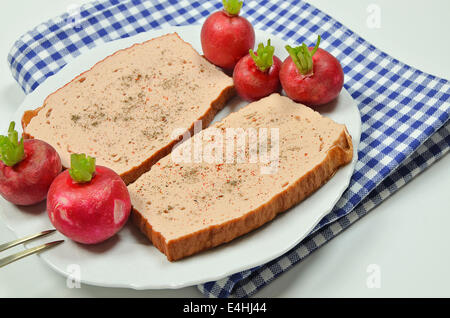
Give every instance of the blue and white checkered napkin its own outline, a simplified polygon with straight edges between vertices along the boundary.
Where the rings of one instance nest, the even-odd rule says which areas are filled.
[[[357,102],[362,118],[362,135],[358,153],[359,159],[349,187],[331,213],[322,220],[310,235],[289,252],[265,265],[233,275],[227,278],[198,286],[201,292],[210,297],[246,297],[253,294],[299,262],[344,230],[445,154],[450,148],[450,82],[425,73],[404,64],[382,52],[329,16],[301,0],[280,0],[275,4],[267,0],[247,0],[241,13],[252,22],[255,28],[266,30],[292,42],[314,43],[319,33],[322,37],[321,47],[329,51],[341,61],[345,74],[345,87]],[[13,76],[28,94],[48,77],[56,73],[75,57],[95,46],[105,42],[129,36],[165,25],[183,25],[195,23],[222,7],[220,0],[164,0],[160,1],[128,0],[101,0],[82,6],[79,14],[67,13],[40,25],[20,38],[15,44],[8,57]]]

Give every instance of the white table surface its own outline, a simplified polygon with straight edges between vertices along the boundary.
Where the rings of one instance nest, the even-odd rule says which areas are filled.
[[[450,220],[450,156],[446,156],[399,191],[366,216],[294,268],[257,293],[255,297],[450,297],[450,240],[448,236]],[[425,3],[420,0],[309,0],[312,4],[334,17],[376,46],[400,60],[424,71],[445,78],[450,79],[450,42],[447,35],[450,30],[450,0],[430,0]],[[47,267],[35,254],[0,270],[0,297],[203,297],[195,286],[177,290],[155,290],[141,291],[95,287],[82,284],[80,288],[67,288],[66,279]],[[4,0],[0,7],[0,134],[6,132],[9,117],[20,104],[25,96],[18,84],[12,79],[6,59],[10,47],[20,35],[41,22],[66,11],[70,5],[88,2],[84,0]],[[367,23],[369,6],[373,4],[380,9],[380,28],[370,28]],[[368,288],[367,282],[371,274],[367,272],[369,264],[375,264],[380,271],[379,288]],[[14,239],[13,235],[0,220],[0,243]],[[19,251],[23,247],[16,247],[8,252]]]

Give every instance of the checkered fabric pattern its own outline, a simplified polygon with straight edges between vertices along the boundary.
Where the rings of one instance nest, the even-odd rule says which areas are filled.
[[[446,80],[421,72],[387,55],[332,18],[302,0],[257,1],[247,0],[241,13],[257,28],[279,36],[292,43],[314,43],[318,33],[322,36],[321,46],[339,59],[343,67],[345,75],[345,87],[358,104],[362,121],[362,132],[357,164],[350,185],[334,208],[301,243],[284,255],[262,266],[236,274],[216,282],[210,282],[197,287],[208,297],[247,297],[252,295],[336,236],[450,150],[450,83]],[[104,0],[91,3],[42,24],[21,37],[12,48],[8,58],[13,76],[28,94],[47,78],[53,75],[78,55],[101,43],[125,37],[166,25],[182,25],[198,23],[212,12],[221,8],[221,2],[214,0],[181,1],[171,0],[152,1],[136,0]]]

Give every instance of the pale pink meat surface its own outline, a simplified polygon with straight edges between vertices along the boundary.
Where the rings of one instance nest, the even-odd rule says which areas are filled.
[[[175,129],[182,128],[187,129],[211,109],[211,103],[219,97],[224,89],[233,85],[232,79],[219,70],[196,52],[193,48],[176,34],[168,34],[117,52],[98,63],[86,73],[80,75],[71,82],[47,98],[43,107],[27,126],[25,130],[32,137],[46,141],[54,147],[60,155],[64,167],[70,167],[70,153],[85,153],[97,159],[97,164],[107,166],[120,175],[139,165],[176,138],[170,135]]]
[[[253,163],[247,162],[241,163],[210,163],[206,162],[196,163],[174,162],[171,155],[162,159],[148,172],[144,174],[134,183],[128,186],[133,206],[148,222],[154,232],[158,232],[164,237],[166,244],[170,242],[214,226],[218,226],[242,217],[270,201],[324,161],[328,151],[335,145],[339,137],[346,134],[346,127],[308,108],[276,93],[257,102],[252,103],[196,135],[188,142],[183,143],[181,147],[189,147],[194,154],[193,147],[197,141],[206,149],[213,143],[209,133],[212,129],[241,128],[267,128],[269,133],[267,151],[269,157],[275,144],[271,143],[270,132],[272,128],[278,129],[279,166],[271,173],[262,173],[261,168],[269,165],[260,161]],[[245,156],[250,159],[248,151]]]

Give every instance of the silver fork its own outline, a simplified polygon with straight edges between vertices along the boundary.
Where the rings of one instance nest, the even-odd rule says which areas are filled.
[[[58,245],[65,240],[60,240],[51,242],[19,252],[9,256],[0,259],[0,268],[20,259],[33,254],[46,250]],[[57,230],[53,229],[52,230],[48,230],[35,234],[31,235],[0,245],[0,252],[1,252],[10,248],[18,245],[50,234]]]

